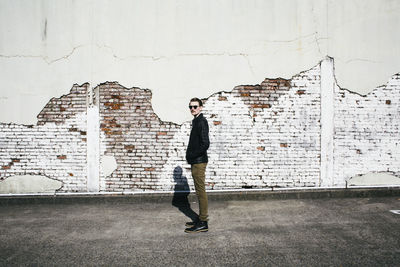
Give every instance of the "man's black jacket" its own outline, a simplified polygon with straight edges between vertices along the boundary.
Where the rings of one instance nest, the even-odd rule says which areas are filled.
[[[193,119],[192,123],[192,127],[190,135],[189,142],[186,152],[186,159],[189,164],[206,163],[208,162],[207,150],[209,147],[210,142],[209,141],[209,129],[207,120],[204,118],[203,114],[199,114],[196,118]]]

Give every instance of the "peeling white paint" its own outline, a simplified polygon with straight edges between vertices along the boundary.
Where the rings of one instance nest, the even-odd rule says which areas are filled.
[[[44,176],[34,175],[24,175],[22,176],[16,176],[10,177],[0,182],[0,194],[13,194],[34,193],[50,193],[54,192],[62,187],[62,182]]]

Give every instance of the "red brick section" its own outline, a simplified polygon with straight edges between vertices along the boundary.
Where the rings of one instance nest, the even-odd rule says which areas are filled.
[[[244,103],[248,105],[254,112],[254,116],[256,116],[256,113],[266,108],[271,108],[277,101],[280,97],[288,92],[291,86],[290,84],[290,80],[280,78],[275,79],[266,79],[259,85],[244,85],[235,87],[233,91],[234,95],[243,99]]]
[[[54,122],[57,124],[62,124],[65,120],[74,116],[79,113],[86,112],[86,95],[90,84],[86,83],[81,86],[75,84],[72,88],[69,94],[58,98],[52,98],[46,105],[37,117],[38,119],[37,125],[42,125],[49,122]]]
[[[116,191],[129,190],[137,188],[144,189],[156,189],[157,181],[157,174],[161,172],[162,167],[168,159],[168,146],[172,137],[176,133],[180,126],[176,124],[167,122],[162,122],[153,111],[151,101],[151,91],[146,89],[134,88],[127,89],[117,83],[107,82],[99,86],[100,108],[100,130],[104,132],[105,136],[105,142],[101,145],[105,146],[105,155],[114,156],[119,167],[113,172],[111,176],[106,178],[106,191]]]

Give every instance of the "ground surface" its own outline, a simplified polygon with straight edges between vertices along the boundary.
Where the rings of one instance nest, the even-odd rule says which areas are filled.
[[[0,206],[0,266],[19,265],[53,265],[57,266],[70,265],[97,265],[111,266],[124,265],[147,266],[219,266],[223,265],[238,266],[400,266],[400,215],[392,213],[388,210],[400,210],[400,197],[382,197],[375,198],[315,199],[243,201],[218,201],[210,202],[210,229],[209,233],[189,234],[184,233],[184,224],[188,219],[185,214],[189,214],[187,207],[169,202],[155,203],[51,204],[35,204]],[[191,203],[192,209],[197,210],[197,203]]]

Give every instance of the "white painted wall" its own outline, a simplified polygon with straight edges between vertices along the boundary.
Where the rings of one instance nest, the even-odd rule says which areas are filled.
[[[327,55],[335,58],[335,71],[338,85],[363,94],[386,82],[391,75],[400,71],[400,35],[396,33],[400,27],[400,0],[311,0],[307,1],[255,0],[194,0],[190,1],[176,0],[108,0],[74,0],[43,1],[0,0],[0,121],[30,124],[36,124],[36,116],[51,97],[58,97],[69,92],[72,84],[90,82],[93,87],[104,81],[116,81],[127,87],[136,86],[153,90],[153,107],[161,119],[180,123],[191,118],[186,109],[188,99],[193,96],[206,97],[214,92],[232,89],[235,85],[260,83],[265,77],[282,77],[287,78],[313,66]]]

